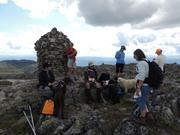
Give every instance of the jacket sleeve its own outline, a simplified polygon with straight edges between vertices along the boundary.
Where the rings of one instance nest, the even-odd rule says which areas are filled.
[[[121,53],[119,52],[120,51],[116,52],[115,58],[118,59],[121,57]]]

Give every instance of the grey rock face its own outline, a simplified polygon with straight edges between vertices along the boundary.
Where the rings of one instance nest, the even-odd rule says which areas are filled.
[[[5,92],[0,90],[0,101],[2,101],[6,99]]]
[[[100,116],[87,105],[80,105],[82,110],[77,114],[72,115],[68,120],[60,120],[52,117],[42,122],[41,126],[39,127],[38,132],[41,135],[54,135],[58,134],[71,135],[98,135],[105,135],[105,128],[102,126],[100,126],[105,124],[100,120]]]

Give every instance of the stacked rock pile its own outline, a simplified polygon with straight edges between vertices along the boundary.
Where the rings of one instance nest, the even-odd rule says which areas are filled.
[[[53,28],[51,31],[42,36],[41,37],[40,39],[36,41],[35,46],[35,50],[37,51],[37,55],[38,71],[40,71],[44,62],[48,62],[52,64],[53,70],[55,74],[55,76],[60,75],[60,76],[64,75],[64,74],[67,70],[67,59],[66,52],[67,48],[73,43],[68,39],[68,37],[61,32],[58,31],[57,28]]]

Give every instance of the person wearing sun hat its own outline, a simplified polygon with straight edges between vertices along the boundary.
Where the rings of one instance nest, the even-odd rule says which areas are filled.
[[[165,55],[163,54],[162,53],[162,49],[161,48],[157,48],[155,54],[156,52],[157,56],[155,60],[155,61],[159,66],[164,73],[164,66],[166,59]]]

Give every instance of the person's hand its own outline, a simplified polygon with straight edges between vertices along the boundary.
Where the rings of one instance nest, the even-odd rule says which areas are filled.
[[[48,83],[48,86],[52,86],[52,83]]]
[[[140,96],[140,89],[136,89],[135,94],[136,96]]]

